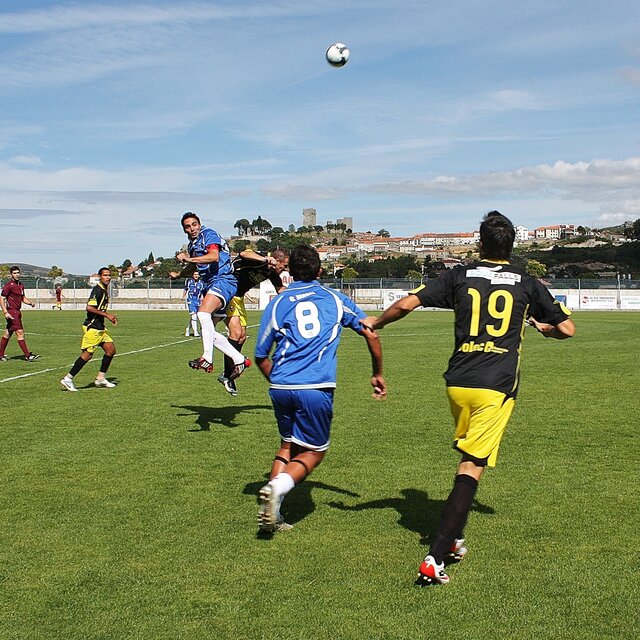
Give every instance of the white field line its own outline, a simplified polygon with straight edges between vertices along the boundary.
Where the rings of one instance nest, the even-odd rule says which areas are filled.
[[[184,338],[177,341],[153,346],[122,353],[116,353],[116,358],[124,356],[133,355],[145,352],[168,347],[187,342],[191,342],[195,338]],[[0,379],[0,384],[9,382],[24,378],[27,378],[58,370],[65,370],[73,365],[69,365],[51,368],[2,379]],[[415,333],[386,333],[382,330],[383,344],[385,339],[396,338],[423,337],[436,334],[425,330],[425,332]],[[100,362],[100,358],[92,359],[88,364],[95,362]],[[251,325],[246,328],[256,328],[260,325]],[[53,336],[47,334],[48,337],[62,337],[60,336]],[[66,337],[77,337],[77,333],[71,336]],[[29,335],[45,335],[44,334],[34,334]]]
[[[122,353],[116,353],[115,358],[120,357],[137,354],[158,349],[172,346],[186,342],[193,341],[188,338],[182,338],[184,339],[168,343],[162,344]],[[65,366],[55,367],[15,376],[3,379],[0,379],[0,384],[24,378],[28,378],[34,376],[58,370],[66,370],[72,365],[67,365]],[[92,362],[101,362],[100,358],[89,361],[88,365]]]

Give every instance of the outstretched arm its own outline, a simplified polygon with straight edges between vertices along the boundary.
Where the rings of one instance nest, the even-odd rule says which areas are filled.
[[[562,322],[556,325],[552,325],[548,323],[544,323],[537,321],[534,317],[530,317],[528,323],[546,338],[552,338],[561,340],[572,337],[575,333],[575,326],[572,320],[568,318]]]
[[[373,398],[379,400],[386,399],[387,392],[386,383],[382,375],[383,367],[382,349],[380,340],[378,334],[365,326],[363,329],[362,334],[366,341],[371,356],[372,366],[372,371],[371,384],[373,388]]]
[[[369,316],[361,321],[362,324],[372,330],[382,329],[386,325],[396,321],[404,317],[414,309],[421,305],[419,298],[415,294],[410,294],[405,297],[398,300],[385,310],[381,316]]]

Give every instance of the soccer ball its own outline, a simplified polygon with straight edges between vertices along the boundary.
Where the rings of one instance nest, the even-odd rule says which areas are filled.
[[[326,57],[327,61],[331,66],[338,67],[343,67],[349,59],[350,52],[346,45],[338,42],[329,46],[326,51]]]

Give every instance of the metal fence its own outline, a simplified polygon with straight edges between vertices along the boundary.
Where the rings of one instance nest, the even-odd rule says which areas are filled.
[[[112,280],[110,287],[110,295],[113,308],[138,308],[181,309],[184,281],[154,278],[134,280]],[[382,305],[384,291],[409,291],[422,284],[420,280],[405,278],[359,278],[354,280],[334,279],[322,279],[324,285],[342,291],[359,304],[374,305]],[[543,279],[548,288],[556,290],[576,290],[577,292],[598,290],[623,291],[640,289],[640,280],[620,279]],[[55,281],[47,278],[25,278],[20,280],[25,286],[27,296],[35,302],[38,308],[45,309],[55,304]],[[84,309],[91,287],[86,280],[77,279],[63,284],[63,295],[62,306],[66,309]],[[247,303],[249,308],[256,306],[256,301],[249,294]],[[5,278],[0,281],[0,287],[9,280]]]

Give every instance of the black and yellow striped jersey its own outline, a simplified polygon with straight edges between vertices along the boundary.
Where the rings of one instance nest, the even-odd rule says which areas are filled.
[[[109,303],[109,298],[108,291],[100,281],[91,291],[87,304],[96,308],[102,311],[106,311]],[[105,326],[105,317],[100,315],[87,311],[87,316],[83,324],[89,329],[104,330]]]
[[[557,325],[567,319],[571,312],[554,299],[542,283],[521,269],[504,262],[483,261],[470,265],[456,267],[414,291],[423,307],[449,308],[455,311],[455,348],[444,376],[448,386],[494,389],[515,398],[519,382],[521,345],[527,317],[532,316],[541,322]]]

